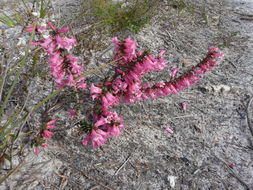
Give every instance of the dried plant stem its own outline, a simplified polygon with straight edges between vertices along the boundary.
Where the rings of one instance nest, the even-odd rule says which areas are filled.
[[[8,69],[8,65],[7,63],[2,79],[0,79],[0,103],[2,99],[3,88],[4,88],[5,81],[7,74]],[[4,63],[5,59],[4,56],[5,58],[5,54],[4,52],[2,59],[2,63]]]
[[[0,179],[0,184],[1,184],[11,175],[15,173],[22,167],[27,164],[23,162],[24,163],[20,163],[18,166],[11,170],[11,171],[1,178]]]
[[[117,175],[120,170],[124,167],[129,160],[131,156],[131,154],[130,154],[125,161],[116,171],[114,175]]]
[[[14,122],[14,120],[17,121],[17,120],[21,115],[26,106],[27,103],[29,98],[29,93],[26,98],[25,102],[21,109],[19,109],[11,116],[10,117],[3,127],[0,130],[0,139],[6,135],[7,135],[17,126],[15,125],[14,125],[5,132],[4,133],[5,128],[7,128],[10,124]],[[24,121],[19,129],[19,131],[22,131],[23,125],[24,127],[25,122]]]
[[[75,170],[85,177],[93,181],[105,189],[110,190],[116,190],[113,188],[109,187],[96,179],[90,176],[84,172],[76,168],[72,167],[70,167],[74,170]]]
[[[251,99],[249,101],[247,108],[247,114],[246,118],[247,124],[249,128],[252,135],[253,137],[253,128],[252,124],[250,120],[250,115],[249,117],[250,113],[249,115],[251,105],[253,100],[253,97],[251,97]]]
[[[229,174],[238,180],[246,189],[246,190],[250,190],[251,188],[247,185],[249,184],[247,184],[242,180],[241,179],[238,175],[236,175],[234,171],[228,166],[227,162],[224,161],[220,158],[214,154],[214,157],[222,163],[223,163],[227,170],[230,171]]]

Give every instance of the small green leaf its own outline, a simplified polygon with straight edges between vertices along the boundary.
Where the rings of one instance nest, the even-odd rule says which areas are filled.
[[[11,27],[15,27],[17,25],[15,21],[4,13],[3,12],[1,17],[0,15],[0,22],[2,22],[2,23]]]
[[[42,0],[40,2],[40,18],[44,18],[46,15],[46,9],[45,2],[46,1]]]
[[[11,162],[12,159],[8,154],[4,153],[3,157],[10,162]]]
[[[23,25],[24,24],[24,20],[22,16],[18,13],[18,12],[14,14],[15,19],[19,24]]]

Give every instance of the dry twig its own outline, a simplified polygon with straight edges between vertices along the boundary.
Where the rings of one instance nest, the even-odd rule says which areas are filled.
[[[114,175],[117,175],[118,173],[125,165],[129,160],[131,156],[131,154],[130,154],[125,161],[116,171]]]
[[[246,190],[250,190],[251,188],[242,180],[241,179],[236,173],[235,175],[235,172],[229,167],[227,162],[224,161],[218,157],[214,154],[213,154],[215,158],[219,161],[223,163],[227,170],[231,172],[228,173],[235,178],[245,187],[246,187]]]
[[[252,135],[253,137],[253,127],[250,120],[250,115],[249,117],[250,113],[249,115],[250,109],[250,107],[253,100],[253,97],[250,98],[252,99],[250,99],[247,107],[247,111],[246,109],[247,113],[246,118],[247,124],[249,128]]]
[[[74,170],[75,170],[85,177],[93,181],[97,184],[104,188],[104,189],[111,190],[116,190],[113,188],[109,187],[106,185],[102,183],[93,177],[90,176],[84,172],[78,169],[71,166],[70,167]]]

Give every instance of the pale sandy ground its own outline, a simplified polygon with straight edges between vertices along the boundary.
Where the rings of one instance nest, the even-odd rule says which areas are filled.
[[[95,149],[81,146],[82,135],[76,134],[69,126],[69,120],[65,124],[66,111],[54,113],[54,117],[62,120],[62,128],[69,128],[64,132],[58,132],[49,147],[37,157],[30,153],[25,160],[29,161],[27,165],[4,183],[0,188],[1,190],[10,189],[16,190],[27,189],[88,189],[147,190],[157,190],[178,189],[187,190],[236,190],[253,189],[253,138],[246,120],[247,116],[251,124],[253,117],[253,104],[248,109],[247,104],[253,95],[253,1],[234,1],[230,0],[214,1],[195,0],[189,2],[194,6],[198,6],[194,15],[186,11],[180,13],[171,7],[164,6],[161,10],[162,17],[155,18],[153,22],[138,34],[133,36],[138,41],[140,46],[148,48],[152,50],[167,49],[167,56],[171,67],[176,66],[184,70],[196,63],[204,56],[208,47],[213,46],[220,46],[225,54],[225,59],[218,67],[204,77],[202,81],[195,86],[186,90],[177,96],[166,97],[130,105],[124,105],[120,108],[123,115],[126,126],[125,132],[119,137],[111,139],[104,147]],[[64,19],[64,23],[72,23],[76,32],[83,23],[75,23],[71,18],[74,14],[78,3],[74,1],[59,1],[53,1],[54,7],[60,17]],[[110,52],[99,58],[99,53],[93,54],[93,64],[97,60],[106,60]],[[174,134],[165,133],[163,129],[166,125],[174,129]],[[183,112],[180,107],[181,102],[186,102],[188,106],[187,111]],[[219,90],[219,85],[226,85],[227,90]],[[168,78],[168,71],[159,75]],[[232,168],[227,165],[232,163],[236,164]]]

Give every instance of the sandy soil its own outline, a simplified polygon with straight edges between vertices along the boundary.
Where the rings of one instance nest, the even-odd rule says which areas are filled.
[[[37,157],[29,153],[26,159],[29,163],[2,185],[0,189],[67,189],[90,189],[145,190],[165,190],[169,189],[198,190],[236,190],[253,189],[253,135],[250,130],[253,120],[253,104],[248,108],[248,104],[253,94],[253,1],[212,0],[195,0],[187,2],[195,9],[193,14],[187,9],[179,10],[168,5],[170,1],[165,1],[159,15],[154,18],[150,25],[138,34],[133,36],[138,42],[140,47],[153,50],[168,49],[166,55],[171,67],[178,67],[182,72],[203,58],[209,46],[219,46],[225,54],[225,59],[210,73],[203,77],[202,81],[178,95],[138,103],[131,105],[124,105],[119,108],[124,117],[126,128],[124,132],[120,137],[114,138],[101,148],[95,149],[81,145],[82,136],[77,132],[75,127],[70,128],[72,121],[62,122],[62,128],[66,128],[66,132],[58,132],[53,140],[52,145]],[[53,1],[54,10],[59,11],[59,17],[68,18],[64,20],[65,24],[70,23],[77,27],[71,19],[72,11],[76,10],[78,2],[60,1]],[[91,67],[99,61],[107,60],[111,52],[109,51],[99,58],[101,52],[93,54]],[[63,118],[67,117],[64,111],[54,113],[54,117]],[[164,132],[165,126],[170,126],[174,131],[174,135]],[[180,105],[183,101],[188,104],[187,111],[182,111]],[[159,78],[168,77],[168,72],[159,73]],[[82,28],[74,28],[76,32]],[[61,97],[57,100],[61,103]],[[234,164],[233,168],[230,164]]]

